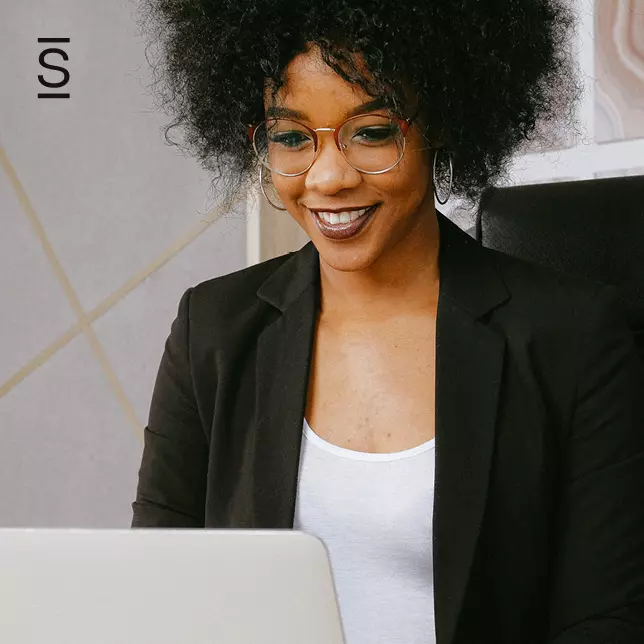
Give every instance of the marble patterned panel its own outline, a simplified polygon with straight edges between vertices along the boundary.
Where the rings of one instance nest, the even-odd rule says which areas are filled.
[[[598,143],[619,141],[644,137],[644,0],[595,0],[596,82],[595,112],[596,128],[595,138]]]

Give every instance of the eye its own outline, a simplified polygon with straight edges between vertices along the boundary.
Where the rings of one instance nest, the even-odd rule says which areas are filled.
[[[380,125],[374,126],[364,127],[360,129],[353,135],[352,140],[357,140],[357,142],[366,144],[388,142],[395,138],[398,127],[395,125]]]
[[[272,144],[281,146],[290,149],[300,149],[306,146],[311,140],[309,137],[298,131],[287,131],[269,135],[269,142]]]

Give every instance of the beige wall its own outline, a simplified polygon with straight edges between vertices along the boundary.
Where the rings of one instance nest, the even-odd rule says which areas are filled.
[[[196,164],[163,144],[160,128],[168,119],[155,111],[144,87],[149,82],[143,44],[137,36],[127,3],[90,0],[22,2],[0,0],[0,74],[3,100],[0,109],[0,302],[0,526],[32,526],[125,527],[129,524],[142,445],[141,439],[160,356],[182,292],[196,282],[246,266],[246,223],[241,214],[219,218],[216,200],[208,196],[209,179]],[[38,54],[45,46],[37,43],[37,37],[69,37],[70,99],[38,100]],[[46,72],[53,79],[61,78],[59,72]]]

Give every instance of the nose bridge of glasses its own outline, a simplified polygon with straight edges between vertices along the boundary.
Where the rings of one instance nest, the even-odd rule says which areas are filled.
[[[335,128],[331,127],[311,128],[312,131],[316,133],[321,132],[329,132],[333,134],[333,138],[336,146],[338,150],[342,151],[339,137],[340,131],[344,125]],[[320,150],[320,142],[318,139],[316,147],[316,157]]]

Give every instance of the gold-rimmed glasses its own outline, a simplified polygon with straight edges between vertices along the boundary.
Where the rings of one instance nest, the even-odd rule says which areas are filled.
[[[300,175],[310,170],[320,150],[318,132],[324,131],[333,133],[335,144],[350,165],[360,172],[368,174],[379,174],[389,171],[400,162],[404,155],[406,134],[415,117],[403,119],[391,114],[361,114],[350,118],[335,128],[326,127],[313,129],[298,121],[284,118],[271,118],[254,125],[248,125],[248,136],[261,163],[270,170],[283,176],[291,177]]]

